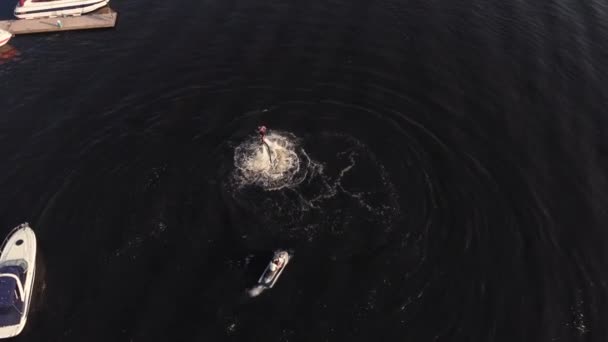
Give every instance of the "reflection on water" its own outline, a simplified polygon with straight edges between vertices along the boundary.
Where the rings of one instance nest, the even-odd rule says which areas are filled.
[[[0,65],[2,65],[12,61],[16,61],[20,60],[21,53],[15,48],[9,44],[0,47]]]

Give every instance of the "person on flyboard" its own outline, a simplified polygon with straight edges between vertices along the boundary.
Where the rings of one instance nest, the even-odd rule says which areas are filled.
[[[262,140],[263,141],[267,132],[267,128],[264,126],[259,126],[258,129],[258,133],[259,133]]]
[[[262,126],[264,125],[258,127],[258,132],[260,136],[262,143],[266,146],[269,157],[272,166],[273,161],[272,160],[272,156],[270,147],[266,141],[265,138],[267,133],[267,129],[266,126]]]

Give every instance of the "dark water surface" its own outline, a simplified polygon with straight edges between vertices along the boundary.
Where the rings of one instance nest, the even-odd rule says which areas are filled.
[[[0,64],[0,224],[3,234],[22,221],[29,221],[37,232],[40,249],[37,295],[26,331],[14,341],[608,341],[607,141],[608,7],[603,1],[411,1],[135,0],[113,2],[120,15],[117,29],[17,37],[10,43],[16,52]],[[297,136],[300,146],[322,169],[296,188],[271,191],[233,185],[234,151],[262,123]],[[274,248],[293,247],[296,255],[275,288],[252,300],[243,294],[257,279]],[[0,13],[9,18],[13,4],[5,0]]]

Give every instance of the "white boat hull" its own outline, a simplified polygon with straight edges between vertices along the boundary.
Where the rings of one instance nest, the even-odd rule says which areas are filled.
[[[0,258],[0,269],[4,265],[16,262],[25,262],[26,266],[25,279],[22,285],[24,294],[23,303],[23,309],[18,323],[10,325],[0,326],[0,338],[7,338],[15,336],[21,333],[26,324],[32,296],[35,277],[35,273],[37,244],[36,237],[33,230],[26,223],[19,226],[12,231],[4,242]]]
[[[91,12],[108,5],[109,0],[62,0],[38,2],[34,2],[26,0],[24,6],[17,5],[13,14],[18,18],[25,19],[50,18],[68,16],[79,16]]]
[[[283,272],[290,260],[291,256],[289,252],[285,251],[279,251],[281,250],[275,252],[275,257],[281,253],[285,253],[286,257],[283,266],[270,278],[272,279],[267,280],[268,275],[270,272],[270,262],[267,266],[265,270],[262,274],[258,281],[258,285],[264,286],[268,288],[272,288],[275,284]]]
[[[9,42],[13,35],[9,32],[4,30],[0,30],[0,47],[5,45]]]

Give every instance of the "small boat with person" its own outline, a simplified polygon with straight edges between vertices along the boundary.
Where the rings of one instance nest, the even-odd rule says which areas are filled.
[[[13,36],[13,34],[7,31],[0,29],[0,47],[6,45]]]
[[[6,338],[13,337],[21,333],[26,323],[32,297],[35,274],[37,243],[35,233],[26,222],[15,228],[11,231],[1,247],[0,258],[0,338]]]
[[[28,19],[47,18],[67,16],[79,16],[96,10],[108,5],[109,0],[19,0],[19,2],[15,8],[14,13],[15,17],[22,19]]]
[[[258,285],[264,286],[268,288],[272,288],[275,284],[289,262],[290,260],[290,255],[288,251],[282,250],[276,250],[272,259],[261,276],[258,281]]]
[[[274,252],[273,257],[262,274],[257,283],[253,288],[248,290],[250,296],[255,297],[262,293],[264,290],[272,288],[274,286],[292,257],[292,253],[285,250],[278,250]]]

